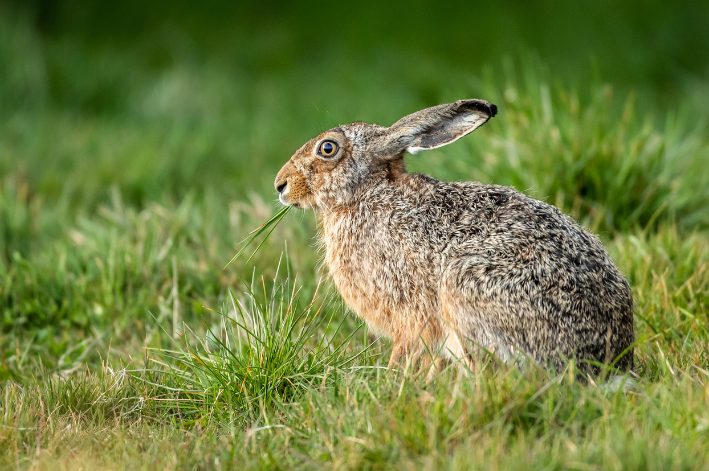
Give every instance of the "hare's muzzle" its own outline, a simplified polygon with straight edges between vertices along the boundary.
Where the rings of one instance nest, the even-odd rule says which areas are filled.
[[[274,185],[275,188],[279,194],[279,199],[284,205],[291,205],[297,201],[289,201],[293,188],[293,179],[297,176],[294,168],[291,162],[288,162],[279,172],[275,180]],[[296,194],[296,200],[298,199]]]
[[[286,189],[288,185],[288,180],[289,170],[290,162],[288,162],[278,173],[275,180],[274,185],[275,188],[279,194],[279,195],[283,193]]]
[[[283,204],[290,205],[284,198],[287,192],[288,183],[287,178],[281,178],[280,172],[274,184],[275,188],[279,194],[279,199]]]

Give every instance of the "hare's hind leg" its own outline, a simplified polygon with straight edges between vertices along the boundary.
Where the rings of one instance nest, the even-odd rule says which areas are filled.
[[[442,305],[441,314],[444,319],[450,323],[451,328],[449,336],[444,347],[447,354],[457,359],[472,370],[475,363],[473,358],[484,352],[488,352],[508,364],[515,362],[514,346],[501,335],[496,336],[494,326],[487,325],[475,318],[476,309],[469,306],[462,307],[456,304]]]
[[[473,255],[453,260],[444,273],[439,285],[439,299],[442,320],[448,324],[451,334],[446,344],[450,352],[460,358],[479,350],[474,346],[481,347],[507,363],[513,363],[518,355],[516,341],[518,336],[513,335],[520,327],[520,320],[516,318],[518,311],[525,312],[529,311],[522,300],[516,299],[511,286],[508,292],[495,276],[495,266],[482,256]]]
[[[471,370],[472,370],[474,366],[471,354],[465,346],[459,334],[452,329],[451,330],[444,345],[444,348],[447,352],[460,361]],[[443,318],[446,319],[446,314],[443,313],[448,308],[445,306],[441,306]]]

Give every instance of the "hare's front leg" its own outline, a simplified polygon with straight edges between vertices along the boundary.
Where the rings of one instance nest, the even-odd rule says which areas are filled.
[[[404,362],[409,362],[414,368],[422,368],[427,366],[427,360],[430,367],[431,363],[431,354],[435,354],[439,351],[445,340],[444,334],[446,330],[443,327],[438,317],[428,316],[418,316],[417,322],[406,325],[400,325],[398,335],[393,337],[393,346],[388,368],[391,369],[397,364]],[[436,365],[440,365],[439,361]]]
[[[411,362],[412,364],[416,364],[421,355],[420,349],[412,348],[412,342],[402,338],[399,338],[394,340],[392,351],[388,365],[388,369],[391,370],[397,365],[402,363]]]
[[[409,362],[417,371],[422,370],[427,372],[427,377],[430,378],[433,373],[443,369],[443,359],[439,357],[433,358],[430,353],[422,343],[414,348],[408,348],[407,344],[403,342],[395,342],[392,351],[388,367],[391,370],[398,364]]]
[[[407,345],[403,342],[395,340],[392,349],[392,351],[388,365],[388,369],[391,370],[395,367],[406,354],[408,349],[407,350]]]

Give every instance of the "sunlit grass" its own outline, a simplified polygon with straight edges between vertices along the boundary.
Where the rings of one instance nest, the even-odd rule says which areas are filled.
[[[529,469],[592,467],[603,469],[656,468],[704,469],[709,443],[709,351],[706,289],[709,278],[709,237],[703,232],[682,237],[675,226],[661,227],[656,234],[631,233],[609,242],[609,251],[633,284],[636,306],[636,364],[633,387],[615,390],[600,382],[578,382],[571,369],[558,377],[542,370],[511,367],[484,361],[467,375],[453,366],[431,381],[406,371],[388,372],[377,357],[366,357],[369,345],[346,324],[328,295],[301,298],[284,262],[275,283],[262,278],[231,292],[214,323],[197,333],[200,322],[192,322],[184,335],[169,350],[153,348],[123,367],[80,368],[57,375],[35,364],[35,376],[23,383],[4,382],[0,389],[0,463],[14,467],[16,462],[50,468],[57,459],[114,468],[116,460],[125,460],[127,469],[145,466],[145,460],[162,467],[218,466],[311,467],[315,466],[415,468],[482,465],[502,469],[518,469],[521,459]]]

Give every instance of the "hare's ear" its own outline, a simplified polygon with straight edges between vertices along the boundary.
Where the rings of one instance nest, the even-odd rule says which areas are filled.
[[[425,109],[404,117],[391,126],[386,134],[388,153],[392,157],[406,151],[414,155],[423,150],[438,148],[453,142],[470,133],[496,115],[497,109],[495,105],[483,100],[469,99]]]

